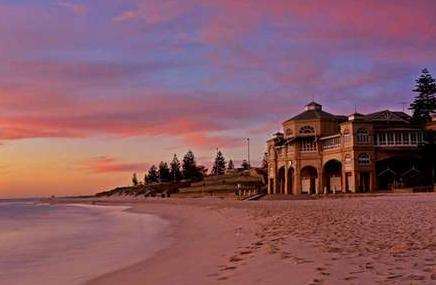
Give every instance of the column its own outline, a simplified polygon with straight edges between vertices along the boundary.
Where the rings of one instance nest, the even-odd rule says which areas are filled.
[[[287,195],[289,194],[288,183],[288,171],[289,169],[288,162],[285,161],[285,177],[284,181],[285,185],[284,189],[284,193]]]
[[[319,194],[324,192],[323,185],[324,187],[323,178],[323,173],[322,168],[318,169],[317,170],[318,178],[318,182],[316,186],[317,190],[316,188],[315,193],[317,193]]]
[[[341,172],[341,192],[345,193],[346,191],[346,173],[343,169]]]
[[[278,184],[277,186],[278,182],[277,177],[276,175],[274,178],[273,187],[273,194],[276,194],[277,192]],[[277,173],[275,174],[277,175]]]
[[[361,172],[355,171],[353,171],[353,180],[352,178],[353,184],[353,192],[355,193],[359,192],[359,187],[360,183],[359,174]]]
[[[293,193],[294,195],[298,195],[301,194],[301,183],[300,166],[298,162],[294,170],[295,171],[294,175],[293,184]]]
[[[376,171],[375,164],[374,162],[371,168],[370,175],[370,192],[375,192],[377,190],[376,177]]]

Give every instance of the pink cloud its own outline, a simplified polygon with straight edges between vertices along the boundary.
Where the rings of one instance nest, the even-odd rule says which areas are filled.
[[[85,5],[81,4],[75,4],[71,2],[67,1],[59,1],[58,0],[57,5],[61,7],[65,7],[71,10],[72,11],[77,15],[83,15],[86,13],[87,9],[87,8]]]
[[[193,7],[192,1],[188,1],[182,4],[178,1],[174,0],[168,0],[164,1],[158,0],[149,0],[145,1],[141,0],[142,1],[137,1],[135,9],[124,11],[119,14],[112,19],[115,21],[122,22],[124,21],[141,20],[145,21],[148,24],[157,24],[168,21],[172,20],[177,17],[183,14],[187,11]]]
[[[84,161],[79,164],[79,168],[93,173],[101,173],[122,172],[144,172],[149,166],[149,164],[144,162],[122,162],[112,157],[106,156],[98,156],[100,157],[95,157],[88,160]]]
[[[211,135],[207,133],[203,132],[190,132],[181,136],[187,145],[192,145],[199,148],[205,148],[209,149],[220,148],[218,149],[227,148],[231,148],[239,146],[242,144],[242,138],[232,137],[227,136],[223,135],[221,136],[215,135]]]

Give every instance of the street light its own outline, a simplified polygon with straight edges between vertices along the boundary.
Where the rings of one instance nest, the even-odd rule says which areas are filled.
[[[250,138],[249,139],[248,137],[243,139],[246,140],[247,144],[247,161],[249,166],[251,167],[250,158]]]

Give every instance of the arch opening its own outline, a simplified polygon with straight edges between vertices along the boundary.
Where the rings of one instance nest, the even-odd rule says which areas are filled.
[[[288,177],[287,182],[287,186],[288,194],[292,194],[293,192],[293,187],[294,175],[294,171],[292,167],[291,166],[288,170],[288,174],[287,172]]]
[[[416,157],[395,156],[385,159],[376,162],[376,181],[378,190],[383,191],[387,191],[405,188],[411,188],[429,185],[431,184],[430,178],[432,174],[427,172],[432,168],[426,167],[423,159]]]
[[[342,164],[339,160],[333,159],[334,160],[330,160],[324,165],[323,172],[323,182],[325,190],[329,193],[334,193],[342,191]]]
[[[312,166],[306,166],[301,169],[301,193],[304,194],[310,194],[317,193],[318,172],[316,168]]]
[[[285,167],[283,166],[281,167],[280,167],[278,171],[277,182],[276,194],[283,194],[285,191]]]

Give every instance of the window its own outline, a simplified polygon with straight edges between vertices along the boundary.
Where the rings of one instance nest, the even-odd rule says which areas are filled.
[[[358,156],[358,164],[361,165],[369,165],[370,161],[370,158],[368,154],[367,153],[363,153]]]
[[[413,133],[410,133],[411,140],[411,144],[414,145],[417,143],[417,138],[416,133],[412,132]]]
[[[408,145],[409,143],[409,133],[405,132],[402,133],[403,139],[403,144]]]
[[[387,133],[387,137],[388,145],[393,145],[394,143],[394,134],[392,133]]]
[[[395,144],[397,145],[401,145],[402,143],[402,138],[401,133],[395,133]]]
[[[357,130],[357,135],[356,133],[357,138],[357,142],[362,143],[368,143],[369,141],[369,137],[368,130],[364,128],[361,128]]]
[[[423,143],[423,133],[419,132],[418,135],[418,143],[421,144]]]
[[[313,127],[309,126],[304,126],[300,128],[300,133],[303,134],[308,134],[315,133],[315,131]]]
[[[382,145],[386,145],[386,135],[385,133],[381,133],[380,135],[379,133],[379,144]]]

